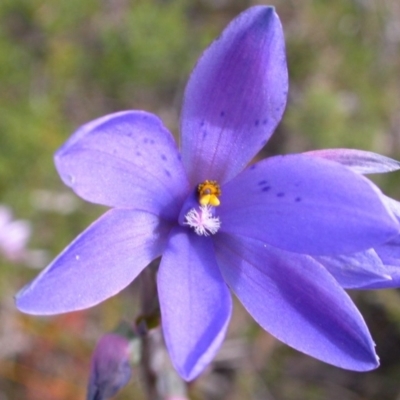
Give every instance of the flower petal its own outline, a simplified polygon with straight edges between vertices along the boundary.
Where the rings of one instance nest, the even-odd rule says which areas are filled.
[[[166,344],[174,366],[183,379],[190,381],[197,377],[211,361],[218,350],[225,336],[232,309],[231,298],[228,288],[223,280],[215,260],[214,250],[211,239],[198,236],[189,232],[185,229],[177,228],[172,233],[162,258],[158,274],[158,289],[163,328]]]
[[[367,284],[359,285],[361,286],[354,288],[357,289],[380,289],[399,288],[400,286],[400,264],[399,266],[397,262],[397,265],[385,265],[386,272],[391,278],[390,280],[375,282],[374,282]]]
[[[383,195],[382,194],[381,199],[384,203],[387,206],[397,219],[398,220],[400,221],[400,202],[385,195]]]
[[[330,274],[318,263],[309,256],[286,252],[247,238],[222,234],[215,237],[215,242],[217,260],[225,279],[247,310],[262,327],[280,340],[298,350],[316,358],[342,368],[360,371],[376,368],[378,364],[374,349],[374,344],[362,317],[349,297]]]
[[[280,20],[272,7],[257,6],[251,8],[232,21],[219,38],[206,50],[193,71],[186,88],[182,114],[181,140],[183,161],[192,184],[197,184],[207,179],[213,179],[223,183],[230,179],[243,169],[268,140],[282,116],[286,103],[288,87],[288,81],[284,39]]]
[[[375,247],[372,251],[374,251],[381,261],[385,275],[391,278],[389,279],[384,279],[368,282],[362,279],[355,283],[352,289],[375,289],[396,288],[400,287],[400,236],[398,236],[393,239],[381,245]]]
[[[376,247],[375,249],[378,255],[381,259],[384,264],[387,265],[398,266],[400,269],[400,236],[398,236],[393,239],[381,245]]]
[[[387,272],[385,267],[373,248],[369,250],[348,255],[328,256],[317,256],[313,258],[325,267],[335,278],[343,288],[352,289],[360,288],[360,287],[378,282],[385,282],[393,280]]]
[[[221,231],[253,237],[285,250],[316,255],[326,255],[347,254],[366,250],[389,240],[399,232],[399,224],[383,202],[378,188],[365,178],[334,162],[315,157],[297,154],[269,158],[250,167],[233,180],[222,187],[221,206],[217,209],[221,222]]]
[[[304,153],[304,154],[323,158],[340,163],[350,168],[355,172],[362,174],[368,174],[392,172],[400,169],[400,162],[376,153],[354,149],[326,149],[322,150],[311,151]]]
[[[176,145],[172,136],[157,117],[149,113],[138,111],[127,111],[108,115],[93,121],[81,127],[55,155],[55,162],[59,173],[65,184],[69,186],[80,196],[86,200],[112,207],[141,209],[173,219],[179,211],[181,203],[187,195],[188,184]]]
[[[21,290],[16,296],[16,305],[21,311],[31,314],[48,315],[62,313],[91,307],[116,294],[126,287],[151,261],[160,256],[165,245],[170,226],[156,216],[147,212],[127,210],[111,210],[106,213],[79,236],[31,283]]]

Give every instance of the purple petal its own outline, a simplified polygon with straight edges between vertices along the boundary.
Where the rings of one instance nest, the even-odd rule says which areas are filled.
[[[379,365],[374,350],[374,344],[362,317],[349,297],[330,274],[318,263],[309,256],[286,252],[247,238],[222,234],[215,237],[217,260],[225,279],[247,310],[262,327],[280,340],[298,350],[328,363],[347,369],[363,371],[375,368]]]
[[[250,167],[233,180],[222,187],[221,206],[217,209],[221,222],[221,231],[247,236],[264,241],[271,245],[290,251],[318,255],[348,254],[366,250],[389,240],[399,232],[399,224],[383,202],[378,188],[365,178],[334,162],[315,157],[295,154],[269,158]]]
[[[129,350],[129,341],[125,338],[116,334],[106,334],[98,342],[92,357],[91,368],[88,389],[87,400],[94,400],[109,399],[113,396],[123,387],[128,383],[132,375],[132,371],[129,360],[130,353]]]
[[[95,222],[73,242],[31,283],[24,288],[17,294],[16,305],[21,311],[31,314],[48,315],[62,313],[91,307],[116,294],[126,287],[151,261],[160,256],[165,245],[170,226],[156,216],[147,212],[127,210],[110,210]]]
[[[355,172],[362,174],[368,174],[392,172],[400,169],[400,162],[390,158],[372,152],[353,149],[325,149],[323,150],[310,151],[303,154],[324,158],[336,162],[337,162],[350,168]]]
[[[381,199],[387,207],[394,215],[397,219],[398,220],[400,221],[400,202],[397,201],[387,196],[383,195],[382,195]]]
[[[385,265],[386,273],[392,278],[389,280],[383,281],[370,283],[368,284],[361,285],[355,289],[380,289],[399,288],[400,286],[400,265]]]
[[[65,184],[69,186],[80,196],[86,200],[112,207],[141,209],[173,219],[179,211],[181,203],[187,195],[188,184],[176,145],[172,136],[157,117],[151,114],[139,111],[127,111],[108,115],[93,121],[81,127],[56,154],[55,161],[59,173]]]
[[[398,236],[393,239],[379,246],[375,246],[375,250],[382,261],[385,265],[389,265],[396,266],[400,268],[400,236]]]
[[[373,251],[377,254],[382,263],[384,272],[390,279],[384,279],[371,282],[367,282],[363,280],[360,280],[357,285],[354,285],[353,289],[375,289],[396,288],[400,287],[400,236],[398,236],[388,242],[375,247]]]
[[[211,239],[188,233],[186,229],[178,228],[172,233],[162,258],[158,274],[158,287],[163,329],[167,347],[174,366],[183,379],[190,381],[197,377],[212,360],[224,339],[231,314],[231,296],[217,266]]]
[[[181,139],[183,162],[193,185],[208,179],[213,179],[222,183],[230,179],[243,169],[268,140],[282,116],[287,99],[288,83],[284,38],[280,21],[273,8],[260,6],[251,8],[232,21],[219,38],[206,50],[193,71],[186,88],[182,114],[182,135]]]
[[[392,280],[381,260],[374,250],[372,249],[366,251],[348,255],[328,256],[318,256],[314,257],[316,261],[323,265],[335,278],[343,288],[352,289],[358,288],[375,283],[387,282]]]

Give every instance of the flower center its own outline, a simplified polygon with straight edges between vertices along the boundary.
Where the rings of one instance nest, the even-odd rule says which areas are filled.
[[[199,184],[197,188],[199,197],[199,202],[201,206],[213,206],[215,207],[220,205],[220,201],[218,197],[221,195],[221,191],[220,187],[216,181],[206,180],[203,183]]]
[[[219,217],[215,215],[215,207],[219,206],[220,204],[219,196],[221,195],[221,191],[220,187],[216,181],[206,180],[199,184],[188,198],[182,208],[179,218],[179,224],[188,226],[194,230],[196,234],[203,236],[207,236],[215,234],[220,229],[221,223]]]
[[[192,208],[185,216],[185,220],[184,224],[189,226],[194,229],[195,233],[201,236],[207,236],[211,234],[215,234],[219,229],[221,225],[219,218],[214,216],[212,212],[213,206],[203,205],[198,208]]]

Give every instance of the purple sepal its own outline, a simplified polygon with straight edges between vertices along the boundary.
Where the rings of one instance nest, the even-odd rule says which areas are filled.
[[[286,252],[252,239],[224,234],[216,236],[216,249],[217,259],[225,280],[251,315],[262,327],[281,341],[298,350],[318,359],[342,368],[358,371],[366,371],[376,368],[379,364],[374,348],[374,344],[362,317],[350,298],[326,269],[309,256]]]
[[[322,264],[335,278],[342,287],[348,289],[356,289],[368,285],[378,283],[388,283],[392,280],[380,258],[377,254],[375,250],[371,249],[366,251],[348,255],[328,256],[315,256],[315,260]]]
[[[372,152],[354,149],[323,149],[321,150],[316,150],[307,152],[302,154],[323,158],[337,162],[351,169],[355,172],[362,174],[366,174],[385,173],[400,170],[400,162],[385,156]]]
[[[400,287],[400,238],[399,236],[382,245],[375,248],[376,252],[382,261],[386,272],[391,278],[391,280],[371,283],[369,284],[359,286],[358,289],[377,289],[396,288]]]
[[[195,185],[207,179],[217,180],[221,184],[229,180],[244,168],[269,139],[280,120],[285,108],[288,89],[288,79],[285,50],[284,36],[279,18],[272,7],[256,6],[244,12],[231,22],[218,39],[213,42],[200,58],[191,75],[186,88],[181,119],[181,141],[183,161],[191,183]]]
[[[160,264],[157,280],[163,330],[166,343],[172,362],[174,366],[183,379],[190,381],[196,378],[213,359],[225,337],[232,310],[231,295],[221,275],[215,259],[213,244],[210,238],[201,237],[182,228],[175,228],[172,232]]]
[[[131,210],[114,210],[109,211],[90,226],[79,236],[34,280],[20,291],[16,297],[16,304],[18,309],[28,314],[47,315],[56,314],[83,309],[93,306],[118,293],[133,281],[140,272],[153,260],[161,255],[171,226],[156,216],[147,212]]]
[[[188,183],[174,138],[155,115],[141,111],[126,111],[108,115],[83,125],[55,154],[55,164],[63,182],[74,190],[79,196],[88,201],[112,207],[139,209],[157,214],[169,219],[175,219],[188,192]]]
[[[221,220],[221,231],[247,236],[264,241],[269,244],[285,250],[314,255],[326,255],[349,254],[366,250],[389,240],[399,233],[399,224],[387,206],[383,203],[382,194],[377,187],[361,175],[357,174],[335,162],[300,154],[294,154],[268,158],[248,168],[227,184],[222,186],[221,204],[218,208],[218,214]]]

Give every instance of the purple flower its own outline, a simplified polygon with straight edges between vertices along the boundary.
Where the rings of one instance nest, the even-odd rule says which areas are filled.
[[[117,334],[105,334],[98,342],[92,357],[91,368],[87,396],[87,400],[103,400],[108,399],[115,395],[118,391],[128,383],[131,377],[132,371],[129,359],[130,355],[130,348],[129,340]]]
[[[258,323],[277,338],[300,351],[339,367],[360,371],[374,369],[378,364],[373,342],[361,315],[332,272],[317,257],[337,257],[365,252],[394,238],[399,234],[399,224],[377,187],[363,176],[338,162],[310,154],[294,154],[272,157],[246,167],[271,136],[284,111],[288,89],[288,81],[283,31],[273,8],[260,6],[251,8],[235,19],[201,57],[187,84],[181,119],[180,153],[171,135],[156,116],[142,111],[127,111],[109,115],[82,126],[55,155],[55,162],[63,181],[85,200],[113,207],[75,240],[57,259],[17,296],[17,306],[22,311],[33,314],[56,314],[90,307],[121,291],[153,260],[162,255],[157,280],[164,336],[174,366],[184,379],[191,380],[198,376],[213,358],[225,336],[232,310],[231,289]]]

